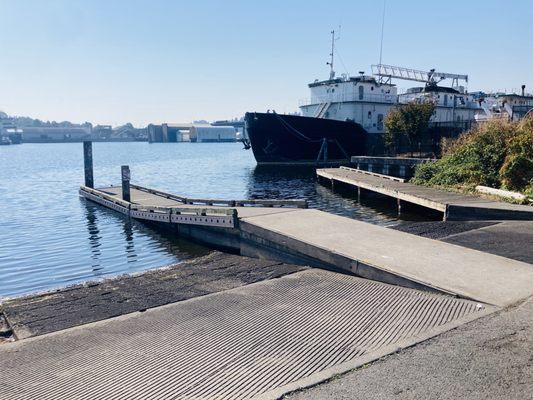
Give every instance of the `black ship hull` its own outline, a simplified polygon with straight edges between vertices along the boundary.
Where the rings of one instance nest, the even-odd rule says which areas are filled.
[[[271,113],[254,113],[245,114],[245,126],[255,158],[258,164],[340,164],[349,162],[351,156],[365,154],[367,132],[358,124],[354,122]]]

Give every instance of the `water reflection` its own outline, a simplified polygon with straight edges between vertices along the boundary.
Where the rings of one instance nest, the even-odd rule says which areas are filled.
[[[299,166],[263,166],[255,166],[248,178],[247,192],[250,198],[297,199],[307,199],[310,208],[314,208],[335,214],[383,225],[389,225],[397,223],[398,217],[395,208],[390,207],[386,200],[378,199],[374,201],[365,200],[357,201],[357,191],[352,188],[345,188],[339,191],[333,191],[329,188],[322,185],[316,180],[316,171],[315,167]]]
[[[248,179],[247,186],[248,197],[252,198],[273,199],[283,199],[306,198],[311,202],[315,194],[314,186],[315,174],[315,169],[311,167],[299,166],[278,166],[258,165],[250,171]]]
[[[133,238],[133,232],[132,223],[131,219],[125,219],[123,225],[123,230],[126,242],[125,246],[125,250],[128,264],[129,263],[137,262],[137,254],[135,250],[135,246]]]
[[[86,211],[85,215],[87,230],[89,235],[88,238],[90,248],[92,264],[91,267],[94,275],[98,276],[99,272],[102,268],[100,262],[101,251],[100,249],[101,245],[100,238],[101,240],[100,231],[98,228],[98,219],[95,210],[95,205],[90,204],[86,204]]]
[[[211,250],[205,247],[182,238],[171,232],[166,232],[146,224],[87,200],[80,198],[80,202],[85,211],[87,230],[89,234],[89,243],[91,250],[92,258],[95,262],[92,267],[96,270],[100,269],[100,259],[102,255],[102,246],[107,251],[112,248],[117,256],[125,257],[125,263],[135,263],[141,258],[146,256],[145,252],[150,249],[155,252],[170,255],[176,261],[208,254]],[[120,235],[124,243],[124,252],[120,251],[114,244],[106,246],[102,239],[103,232],[116,225],[121,227]],[[149,244],[148,248],[141,245],[137,251],[136,242]]]

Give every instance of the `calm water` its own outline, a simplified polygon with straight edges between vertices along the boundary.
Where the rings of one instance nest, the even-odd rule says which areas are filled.
[[[208,253],[209,249],[169,235],[164,235],[119,214],[79,198],[77,190],[83,179],[82,144],[24,144],[0,147],[0,297],[11,297],[119,274],[130,273],[173,263]],[[311,207],[383,225],[394,223],[396,216],[392,208],[373,205],[369,207],[361,206],[352,198],[339,195],[316,183],[313,170],[294,168],[261,168],[256,165],[251,152],[242,150],[242,145],[236,143],[206,144],[93,143],[95,187],[120,183],[120,165],[130,164],[133,182],[187,196],[231,199],[242,198],[307,198]]]

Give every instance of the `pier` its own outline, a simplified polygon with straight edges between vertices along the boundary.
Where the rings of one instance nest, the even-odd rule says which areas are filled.
[[[395,285],[452,295],[502,307],[512,304],[533,294],[533,269],[526,263],[401,232],[317,210],[307,209],[307,202],[303,200],[229,200],[192,198],[130,183],[131,175],[128,166],[121,166],[122,185],[96,189],[86,185],[93,184],[92,148],[84,143],[85,185],[80,187],[79,193],[82,197],[133,218],[153,224],[209,246],[250,257],[261,258],[348,272],[357,276]],[[402,179],[344,167],[317,170],[318,178],[327,179],[332,183],[341,182],[397,198],[399,211],[403,200],[443,212],[444,220],[465,218],[474,219],[533,219],[533,208],[486,200],[409,184]]]
[[[346,167],[318,169],[316,174],[320,180],[329,182],[333,186],[337,183],[351,186],[360,193],[361,189],[387,196],[397,201],[398,211],[401,212],[402,201],[437,211],[442,212],[444,221],[449,220],[533,220],[533,207],[494,201],[485,198],[466,195],[408,183],[401,179]]]
[[[529,264],[401,232],[316,210],[301,208],[306,206],[302,201],[243,200],[239,201],[192,199],[132,184],[130,191],[131,202],[121,199],[122,188],[118,186],[99,189],[92,189],[84,186],[80,187],[80,195],[90,200],[139,220],[157,224],[166,229],[173,229],[178,234],[217,248],[225,249],[245,256],[269,259],[349,272],[357,276],[396,285],[452,295],[493,305],[504,306],[512,304],[533,294],[533,270]]]

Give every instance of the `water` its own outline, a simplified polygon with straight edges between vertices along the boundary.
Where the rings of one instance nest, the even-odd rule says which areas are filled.
[[[80,198],[77,191],[83,180],[83,159],[82,144],[31,144],[0,146],[0,298],[42,291],[75,283],[167,265],[209,253],[209,249],[182,239],[160,233],[138,222]],[[393,208],[361,205],[352,197],[339,195],[316,183],[314,170],[306,168],[264,168],[256,166],[251,151],[244,151],[239,143],[171,144],[123,143],[93,143],[95,187],[120,183],[120,165],[131,165],[132,182],[191,197],[235,199],[242,198],[272,198],[277,199],[306,198],[312,207],[382,225],[393,224],[397,217]]]

